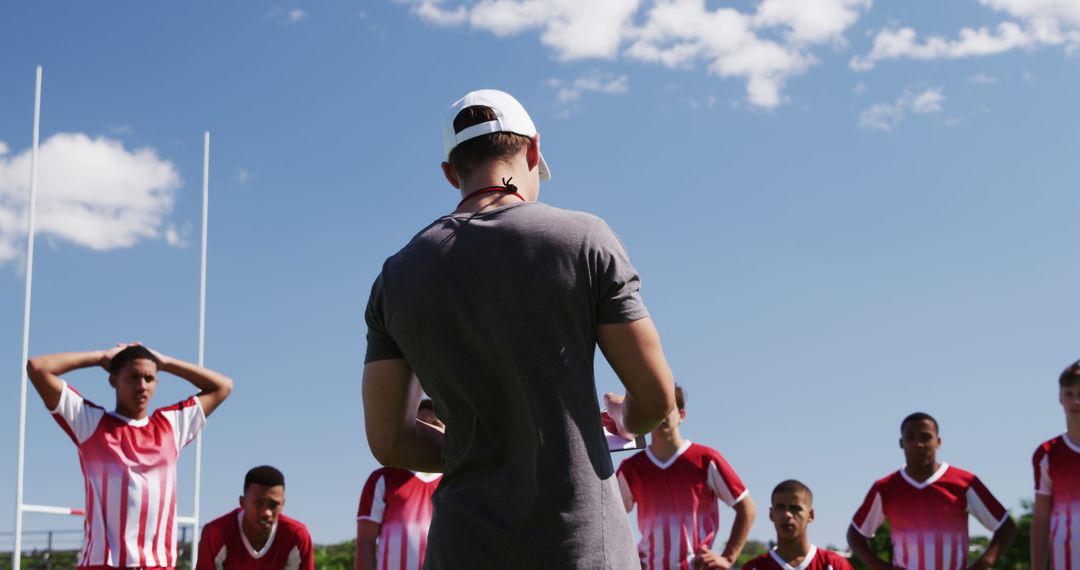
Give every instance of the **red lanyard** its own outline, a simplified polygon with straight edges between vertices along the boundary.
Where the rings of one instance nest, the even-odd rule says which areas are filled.
[[[496,192],[505,192],[510,193],[517,197],[522,201],[526,201],[525,198],[518,193],[516,185],[511,184],[512,176],[511,178],[502,180],[503,184],[502,186],[492,186],[479,189],[472,192],[465,196],[459,203],[457,207],[459,208],[466,202],[476,196],[487,193]]]

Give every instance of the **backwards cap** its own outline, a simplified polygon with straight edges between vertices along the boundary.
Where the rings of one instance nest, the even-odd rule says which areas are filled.
[[[444,145],[447,157],[460,144],[475,137],[498,132],[510,132],[531,138],[538,134],[535,125],[522,105],[513,97],[507,93],[497,90],[477,90],[467,94],[451,106],[444,122]],[[459,113],[464,109],[473,106],[484,106],[492,109],[496,116],[494,120],[470,126],[459,132],[455,132],[454,121]],[[541,153],[538,164],[540,180],[550,180],[550,169]]]

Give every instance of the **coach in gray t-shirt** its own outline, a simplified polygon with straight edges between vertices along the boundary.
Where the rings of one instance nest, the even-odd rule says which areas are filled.
[[[425,568],[640,568],[629,524],[623,510],[597,408],[593,364],[597,343],[627,389],[626,396],[605,395],[606,406],[623,434],[646,433],[674,406],[673,382],[658,336],[638,293],[639,279],[620,241],[599,217],[536,203],[540,181],[550,178],[533,123],[519,103],[505,92],[487,90],[470,93],[452,106],[444,128],[448,158],[443,172],[463,198],[454,212],[433,222],[386,262],[373,287],[366,313],[368,340],[364,374],[365,421],[370,448],[382,464],[445,474],[434,497],[434,516],[427,542]],[[414,420],[420,385],[435,401],[447,432]]]

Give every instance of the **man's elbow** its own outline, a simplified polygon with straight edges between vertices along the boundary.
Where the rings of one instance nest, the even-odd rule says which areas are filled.
[[[369,430],[368,435],[369,447],[374,457],[381,465],[389,467],[397,467],[396,460],[396,451],[398,447],[393,438],[385,434],[379,433],[373,433]]]
[[[44,363],[42,361],[40,357],[33,357],[28,360],[26,364],[26,371],[28,376],[32,381],[42,377],[45,373]]]
[[[743,516],[752,524],[756,517],[757,511],[756,503],[753,500],[749,494],[744,497],[742,501],[739,502],[733,507],[737,514]]]
[[[217,391],[220,395],[220,399],[223,400],[230,396],[232,392],[234,387],[234,381],[226,376],[223,380]]]

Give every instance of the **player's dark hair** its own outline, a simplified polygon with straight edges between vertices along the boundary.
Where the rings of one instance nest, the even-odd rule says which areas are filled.
[[[787,492],[794,493],[803,493],[809,498],[811,505],[813,502],[813,494],[809,487],[797,480],[791,479],[783,481],[776,485],[772,492],[773,497],[778,494]]]
[[[1061,374],[1059,378],[1059,386],[1063,388],[1071,386],[1080,382],[1080,359],[1066,367],[1065,369]]]
[[[279,486],[285,486],[285,481],[284,476],[280,470],[268,465],[263,465],[251,469],[247,472],[244,482],[244,492],[246,492],[251,484],[258,484],[268,487]]]
[[[154,356],[152,352],[142,345],[134,345],[126,348],[114,355],[110,362],[110,373],[115,373],[121,371],[128,362],[139,359],[147,359],[152,361],[159,365],[158,359]]]
[[[685,410],[685,406],[687,394],[686,390],[680,385],[676,384],[674,388],[674,391],[677,408],[679,410]]]
[[[495,132],[473,138],[458,144],[451,152],[448,159],[450,166],[460,179],[468,179],[480,164],[493,160],[507,160],[513,157],[526,147],[531,139],[523,135],[506,132]],[[464,108],[456,116],[453,123],[455,133],[459,133],[469,127],[498,119],[494,110],[489,107],[477,105]]]
[[[939,425],[936,419],[924,412],[915,412],[904,418],[900,425],[900,431],[903,432],[906,425],[911,422],[930,421],[934,426],[935,433],[940,434]]]

